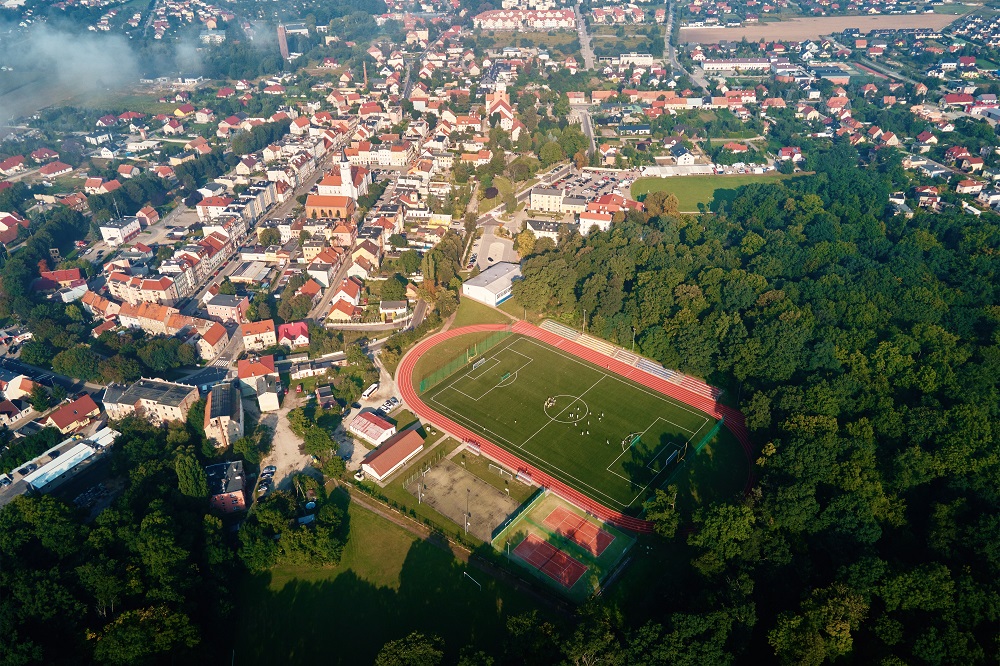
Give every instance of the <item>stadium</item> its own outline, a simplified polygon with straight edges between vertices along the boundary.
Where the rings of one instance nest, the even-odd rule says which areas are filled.
[[[627,351],[548,321],[540,327],[521,321],[513,325],[475,325],[439,333],[419,343],[403,358],[396,378],[407,406],[421,419],[466,442],[468,448],[514,470],[521,481],[547,489],[596,518],[628,530],[648,533],[652,525],[639,517],[645,497],[670,482],[689,459],[724,428],[739,443],[748,459],[751,451],[741,412],[720,403],[718,390],[694,378],[667,369]],[[419,363],[426,354],[433,367]]]

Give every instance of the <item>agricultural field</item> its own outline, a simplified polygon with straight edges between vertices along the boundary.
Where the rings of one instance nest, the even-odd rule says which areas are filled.
[[[857,28],[863,33],[878,29],[921,28],[942,29],[956,19],[955,15],[935,13],[931,14],[854,16],[811,17],[797,18],[776,22],[746,25],[738,28],[681,28],[680,33],[680,43],[717,43],[724,40],[733,41],[788,40],[803,41],[841,32],[849,28]]]

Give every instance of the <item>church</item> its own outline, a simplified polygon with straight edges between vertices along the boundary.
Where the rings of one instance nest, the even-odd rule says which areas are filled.
[[[321,196],[345,196],[356,200],[368,193],[371,177],[369,170],[359,166],[351,166],[343,152],[339,165],[339,170],[330,172],[319,182],[317,192]]]

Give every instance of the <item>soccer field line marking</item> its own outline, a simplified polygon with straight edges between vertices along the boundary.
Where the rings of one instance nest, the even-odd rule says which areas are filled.
[[[656,473],[645,486],[643,486],[637,494],[627,506],[632,506],[638,498],[642,496],[650,487],[657,483],[657,480],[666,472],[666,468]],[[706,418],[701,428],[699,428],[687,441],[688,445],[694,438],[709,421],[710,419]],[[674,473],[681,468],[679,464]],[[682,460],[680,464],[685,463]]]
[[[598,378],[598,380],[578,396],[559,412],[549,421],[545,423],[534,433],[526,439],[522,443],[518,448],[524,451],[524,446],[540,432],[554,422],[575,404],[577,400],[583,402],[583,396],[587,394],[590,390],[597,386],[604,378],[603,376]]]
[[[477,398],[459,389],[455,386],[460,380],[468,378],[472,379],[472,381],[476,381],[479,377],[473,378],[468,377],[470,370],[458,377],[450,384],[446,387],[459,393],[476,402],[487,396],[491,391],[502,386],[506,386],[511,384],[503,384],[503,379]],[[514,349],[508,348],[499,351],[510,351],[528,360],[510,373],[515,379],[518,372],[528,366],[534,360],[533,358]],[[496,358],[496,354],[488,358],[496,361],[496,365],[490,367],[492,368],[501,363]]]
[[[494,357],[490,357],[487,359],[482,359],[485,360],[492,361],[492,365],[483,368],[477,375],[473,376],[472,373],[475,371],[471,369],[466,373],[466,377],[476,381],[478,379],[498,365],[499,365],[499,361]]]
[[[629,446],[607,466],[606,471],[630,483],[633,482],[629,479],[611,469],[617,462],[631,450],[631,446]],[[654,426],[657,422],[661,421],[670,422],[661,417],[657,417],[637,436],[640,438]]]
[[[662,475],[665,470],[661,470],[627,503],[617,500],[601,490],[565,471],[556,465],[523,447],[526,443],[554,421],[547,422],[519,446],[509,439],[495,432],[437,400],[437,396],[450,388],[474,401],[478,400],[451,386],[467,375],[467,371],[433,392],[429,399],[464,425],[472,430],[489,434],[499,442],[509,444],[511,453],[522,453],[529,457],[538,468],[564,481],[573,481],[569,485],[578,491],[598,496],[612,508],[623,509],[631,507]],[[547,345],[527,336],[515,337],[511,341],[494,349],[492,354],[485,358],[492,358],[507,349],[530,359],[536,359],[513,348],[520,342],[528,342],[543,351],[551,351],[582,366],[594,366],[600,376],[597,381],[576,398],[580,399],[603,379],[609,376],[623,384],[655,398],[674,408],[700,418],[702,422],[694,432],[662,417],[655,419],[665,421],[687,433],[691,433],[688,443],[712,420],[701,411],[689,409],[682,403],[666,395],[649,390],[630,379],[601,368],[590,362],[555,349],[554,345]],[[610,472],[630,485],[635,485],[633,481],[616,473]],[[573,406],[574,400],[567,407]]]
[[[544,471],[563,479],[569,479],[577,484],[576,490],[580,491],[582,486],[600,497],[614,508],[623,509],[631,507],[640,496],[649,488],[659,475],[655,475],[651,481],[640,489],[639,493],[634,497],[627,504],[612,497],[603,491],[565,471],[557,465],[537,455],[499,434],[487,428],[473,419],[438,401],[437,396],[447,387],[443,387],[429,399],[451,415],[457,420],[473,430],[477,429],[492,436],[498,441],[505,442],[510,446],[533,459],[535,465]],[[610,472],[632,486],[634,482],[616,473]],[[597,385],[606,375],[602,374],[600,378],[587,391]],[[535,435],[553,422],[549,421],[538,430]],[[658,420],[670,421],[661,417],[657,417],[653,424]],[[704,418],[703,427],[710,419]]]
[[[658,399],[694,416],[703,416],[704,412],[690,408],[676,399],[661,393],[650,390],[630,378],[611,371],[607,368],[601,368],[596,364],[560,350],[553,346],[530,337],[523,336],[514,342],[524,341],[529,342],[541,348],[550,347],[556,353],[583,366],[594,366],[603,376],[608,376],[637,390]]]
[[[444,411],[450,413],[455,420],[474,431],[478,428],[482,432],[492,435],[500,446],[515,455],[522,453],[534,460],[531,464],[556,477],[575,490],[586,495],[591,493],[581,490],[581,486],[604,499],[600,500],[608,503],[611,508],[623,509],[632,506],[610,496],[601,490],[565,471],[556,465],[542,458],[526,449],[521,449],[510,440],[494,432],[446,405],[438,402],[432,398]],[[499,442],[506,442],[510,448],[503,447]]]

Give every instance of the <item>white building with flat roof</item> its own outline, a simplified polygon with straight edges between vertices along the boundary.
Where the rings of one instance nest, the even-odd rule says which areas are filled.
[[[521,270],[518,264],[506,262],[498,262],[463,283],[463,295],[490,306],[494,307],[511,297],[513,281],[521,277]]]

